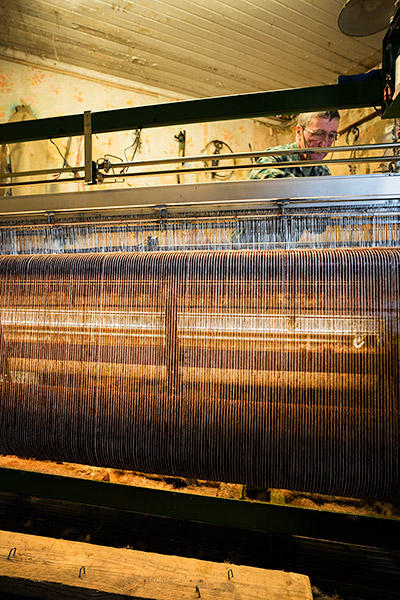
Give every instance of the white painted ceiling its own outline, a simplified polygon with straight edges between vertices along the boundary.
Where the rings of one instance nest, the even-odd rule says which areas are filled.
[[[144,85],[193,98],[335,83],[338,75],[366,72],[381,61],[381,44],[385,32],[362,38],[351,38],[338,31],[337,18],[345,0],[68,0],[0,0],[0,55],[7,56],[17,53],[19,57],[36,57],[50,62],[55,66],[60,63],[92,70],[102,75],[117,77]]]

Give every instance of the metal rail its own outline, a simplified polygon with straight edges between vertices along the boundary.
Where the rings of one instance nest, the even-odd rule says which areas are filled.
[[[137,215],[145,213],[162,217],[176,213],[261,209],[268,207],[277,208],[311,206],[325,206],[335,203],[339,206],[370,203],[399,206],[400,190],[399,184],[400,174],[357,175],[330,177],[316,177],[290,178],[226,182],[135,187],[119,189],[97,189],[90,192],[70,192],[12,197],[6,196],[0,200],[0,217],[32,217],[39,216],[50,217],[56,214],[68,215],[74,213],[87,214],[91,212],[113,214],[133,213]]]
[[[135,177],[161,175],[187,174],[191,173],[214,172],[224,170],[237,170],[292,167],[337,164],[389,162],[396,162],[400,160],[400,156],[393,153],[389,155],[332,159],[321,161],[309,159],[306,164],[302,161],[295,161],[275,163],[252,163],[228,165],[217,165],[198,167],[183,167],[172,170],[159,170],[132,172],[122,171],[109,174],[109,170],[130,168],[149,167],[163,164],[167,165],[182,164],[182,157],[174,157],[116,163],[105,161],[101,163],[99,158],[96,166],[99,170],[102,179],[124,177]],[[51,183],[81,181],[87,178],[81,176],[77,178],[76,173],[88,170],[86,165],[56,169],[45,169],[33,171],[24,171],[12,173],[0,173],[0,180],[16,179],[22,177],[69,173],[72,172],[76,174],[73,179],[35,180],[20,182],[8,182],[0,183],[0,189],[4,188],[31,185],[40,185]],[[246,158],[259,158],[271,156],[300,154],[300,148],[282,150],[270,150],[258,152],[248,152],[189,156],[184,159],[184,165],[196,162],[218,161]],[[342,152],[355,152],[381,150],[391,150],[395,152],[400,149],[400,143],[382,143],[378,144],[370,144],[334,147],[322,147],[301,149],[301,154],[310,154],[323,152],[336,154]]]

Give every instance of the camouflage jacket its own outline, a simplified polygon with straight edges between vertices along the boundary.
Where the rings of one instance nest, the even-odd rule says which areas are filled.
[[[324,176],[331,175],[330,170],[326,167],[322,165],[307,166],[307,161],[304,161],[304,167],[302,166],[278,168],[254,169],[250,171],[249,179],[259,179],[272,178],[293,177]],[[275,163],[297,161],[301,160],[300,156],[297,152],[292,154],[285,154],[265,156],[255,161],[258,163]],[[268,151],[292,149],[298,148],[296,142],[267,149]]]

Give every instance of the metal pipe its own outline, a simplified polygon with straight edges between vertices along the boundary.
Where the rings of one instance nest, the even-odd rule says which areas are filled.
[[[363,151],[385,149],[396,148],[400,148],[400,143],[382,143],[380,144],[373,144],[331,147],[305,148],[299,148],[279,150],[272,150],[245,152],[234,153],[190,156],[185,157],[185,163],[194,162],[205,162],[209,160],[231,160],[234,158],[245,158],[287,155],[302,153],[316,153],[324,152],[331,153],[355,151]],[[159,164],[170,164],[182,162],[180,158],[172,157],[174,158],[155,159],[140,161],[120,163],[110,163],[110,168],[126,167],[133,166],[141,166]]]
[[[15,187],[19,187],[35,185],[40,185],[55,183],[62,183],[60,182],[69,183],[79,181],[83,181],[86,179],[83,177],[77,177],[73,179],[66,179],[48,180],[28,181],[24,182],[6,183],[0,183],[0,189],[4,188]]]
[[[0,173],[0,179],[21,177],[33,175],[56,174],[71,172],[77,172],[84,171],[85,167],[81,166],[79,167],[69,167],[61,168],[46,169],[31,171],[26,171],[10,173]],[[73,182],[73,179],[69,180]]]
[[[242,170],[253,169],[278,168],[304,166],[304,161],[292,161],[288,162],[250,164],[238,165],[226,165],[215,167],[208,167],[188,168],[169,170],[143,171],[132,173],[126,172],[120,175],[111,175],[105,174],[103,179],[119,177],[133,177],[156,175],[173,175],[179,173],[187,173],[208,172],[226,170]],[[308,161],[306,166],[310,166],[327,164],[340,164],[372,162],[385,162],[398,161],[400,157],[396,155],[369,157],[349,159],[333,159],[329,161]]]
[[[243,158],[261,157],[298,154],[300,149],[296,148],[295,149],[258,151],[222,154],[201,155],[185,157],[184,163],[199,162],[204,162],[215,160],[218,156],[218,161]],[[355,151],[394,149],[400,149],[400,143],[383,143],[377,144],[351,146],[307,148],[301,149],[301,153],[310,153],[321,152],[333,153]],[[160,158],[133,162],[109,163],[107,169],[146,166],[151,166],[159,164],[171,164],[182,163],[182,157],[170,157],[168,158]],[[27,171],[11,173],[0,173],[0,179],[6,179],[22,177],[32,175],[55,174],[67,172],[79,172],[85,170],[85,166],[78,166],[59,169],[49,169],[33,171]],[[230,170],[244,169],[244,165],[229,165]],[[252,163],[249,168],[258,168],[257,163]],[[219,166],[210,169],[214,171],[223,169]],[[289,166],[294,166],[300,163],[291,162]],[[345,162],[354,162],[353,159],[348,158]],[[263,163],[262,168],[266,167],[269,163]],[[324,164],[330,163],[329,159],[324,161]],[[182,171],[175,170],[171,173],[177,173]],[[280,167],[289,163],[280,163]],[[182,172],[189,172],[186,168]],[[103,167],[99,165],[100,171]],[[115,177],[120,174],[114,174]],[[79,180],[78,177],[73,180]],[[395,159],[400,158],[396,156]]]
[[[281,169],[287,167],[304,166],[304,161],[289,161],[291,162],[269,163],[255,163],[240,165],[223,165],[216,167],[180,168],[182,169],[132,172],[128,172],[113,174],[102,174],[104,180],[117,178],[150,176],[163,175],[188,174],[193,173],[212,172],[226,170],[242,170],[272,168],[277,168]],[[320,161],[307,161],[307,166],[311,166],[327,164],[370,163],[399,161],[400,157],[397,155],[389,155],[387,156],[335,159]],[[72,179],[43,180],[11,183],[0,183],[0,188],[19,187],[29,185],[47,184],[51,183],[83,181],[85,177],[76,177]]]

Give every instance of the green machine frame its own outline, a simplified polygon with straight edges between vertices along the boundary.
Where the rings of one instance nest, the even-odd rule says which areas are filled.
[[[285,536],[298,536],[394,550],[398,549],[400,533],[400,520],[351,514],[326,510],[317,510],[256,501],[209,497],[193,494],[134,487],[126,485],[80,479],[5,468],[0,468],[0,491],[8,493],[107,508],[139,514],[200,523],[217,526],[230,527]]]
[[[377,106],[382,103],[382,85],[380,79],[306,88],[299,88],[190,100],[91,113],[91,132],[95,134],[133,129],[206,122],[294,113],[316,110],[354,108]],[[0,143],[13,143],[81,135],[84,135],[84,114],[77,114],[61,117],[57,117],[4,124],[0,125]]]

